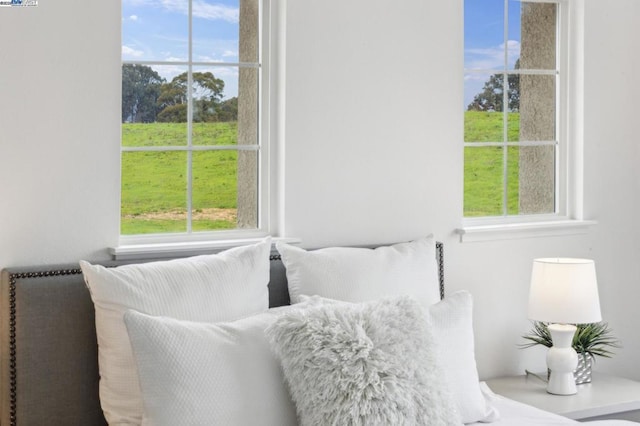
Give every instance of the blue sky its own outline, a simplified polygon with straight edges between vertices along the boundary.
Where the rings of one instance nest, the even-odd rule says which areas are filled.
[[[465,38],[464,65],[466,69],[474,69],[489,70],[485,74],[465,74],[464,108],[471,102],[475,94],[480,92],[484,83],[493,72],[489,71],[504,69],[505,59],[505,48],[508,55],[507,60],[508,67],[512,69],[520,53],[520,2],[512,0],[508,1],[508,36],[506,42],[504,34],[505,22],[505,0],[465,0]]]
[[[188,22],[187,18],[188,4],[187,0],[122,0],[122,56],[124,60],[161,61],[186,61],[188,53]],[[193,0],[193,61],[238,62],[238,34],[239,0]],[[505,41],[504,36],[504,0],[465,0],[465,69],[499,70],[504,66]],[[520,1],[509,0],[509,31],[507,44],[508,62],[511,68],[520,53]],[[193,68],[197,71],[210,71],[225,81],[224,98],[237,96],[237,69],[233,67],[205,68]],[[469,104],[492,72],[482,74],[465,74],[464,108]],[[175,65],[151,65],[155,70],[168,80],[185,71],[187,67]]]
[[[188,57],[188,2],[184,0],[122,0],[122,60],[147,61],[186,61]],[[199,62],[225,62],[234,63],[238,62],[239,0],[193,0],[193,60]],[[211,71],[217,77],[225,81],[224,99],[237,96],[237,85],[238,73],[236,67],[194,67],[194,71]],[[168,80],[187,70],[185,66],[167,64],[150,66]]]

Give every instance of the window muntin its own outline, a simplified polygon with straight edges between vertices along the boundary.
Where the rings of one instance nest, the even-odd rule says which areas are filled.
[[[238,232],[259,230],[266,209],[259,209],[259,173],[265,173],[261,163],[260,106],[265,97],[262,92],[261,33],[261,0],[175,0],[164,2],[145,0],[122,0],[122,38],[123,90],[121,235],[162,234],[190,235],[204,231],[230,230]]]
[[[468,218],[489,217],[509,217],[557,214],[559,209],[560,149],[560,134],[561,76],[559,62],[561,47],[559,34],[560,2],[531,0],[465,0],[465,109],[464,152],[465,162],[464,189],[464,216]]]

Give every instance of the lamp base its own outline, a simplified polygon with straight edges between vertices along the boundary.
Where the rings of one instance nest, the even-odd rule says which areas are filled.
[[[572,395],[577,393],[577,389],[573,372],[576,368],[578,363],[578,359],[576,351],[572,347],[573,337],[577,328],[573,325],[557,324],[549,324],[548,329],[552,338],[553,345],[549,350],[546,358],[548,367],[551,372],[546,392],[557,395]]]

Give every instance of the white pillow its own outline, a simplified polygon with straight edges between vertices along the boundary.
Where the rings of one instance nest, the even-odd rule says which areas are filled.
[[[140,424],[143,410],[136,369],[123,318],[124,312],[130,308],[152,315],[165,315],[180,319],[209,322],[233,320],[268,310],[268,296],[270,237],[261,242],[253,245],[235,248],[215,255],[196,256],[191,258],[107,268],[81,261],[80,265],[95,306],[96,330],[99,349],[100,391],[101,406],[109,424]]]
[[[464,423],[483,422],[491,422],[499,419],[499,413],[486,400],[481,390],[474,352],[474,337],[472,321],[473,302],[471,294],[466,291],[459,291],[446,297],[440,302],[428,307],[426,316],[432,325],[433,333],[438,344],[438,349],[449,384],[458,404],[458,409]]]
[[[337,303],[322,304],[288,312],[267,329],[267,335],[280,359],[302,425],[455,425],[461,422],[437,358],[433,340],[420,304],[407,296],[359,304]]]
[[[438,357],[455,401],[457,409],[464,423],[485,422],[492,422],[499,419],[499,413],[485,398],[480,385],[475,357],[474,338],[472,320],[473,303],[471,294],[464,290],[453,293],[438,303],[426,307],[424,311],[426,321],[437,345]],[[312,304],[338,305],[347,303],[330,299],[302,296],[302,302]]]
[[[431,236],[414,241],[371,249],[363,248],[337,247],[308,251],[279,241],[276,245],[286,269],[290,297],[292,303],[299,303],[302,295],[313,295],[350,302],[360,302],[401,295],[409,295],[428,305],[440,301],[438,270],[435,255],[435,242]]]
[[[143,424],[156,426],[231,425],[297,426],[295,406],[289,395],[279,362],[271,350],[264,333],[265,328],[274,322],[278,315],[298,307],[286,306],[233,322],[213,324],[183,321],[170,318],[149,316],[132,310],[126,312],[124,318],[132,344],[138,369],[145,410]]]

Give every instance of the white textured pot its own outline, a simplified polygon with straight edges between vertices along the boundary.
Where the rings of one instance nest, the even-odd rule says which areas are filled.
[[[592,380],[592,367],[594,363],[594,356],[588,353],[578,353],[578,364],[576,369],[574,373],[575,380],[577,385],[586,383],[590,383]]]

